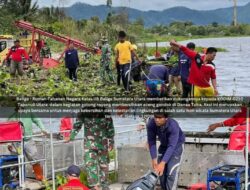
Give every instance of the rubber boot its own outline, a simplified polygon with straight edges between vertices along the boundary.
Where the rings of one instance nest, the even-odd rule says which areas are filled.
[[[44,178],[43,174],[43,170],[40,164],[38,163],[36,164],[35,164],[31,167],[33,167],[33,169],[35,176],[36,180],[42,181]]]

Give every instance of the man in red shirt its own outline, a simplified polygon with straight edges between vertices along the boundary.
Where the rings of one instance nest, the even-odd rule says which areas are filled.
[[[222,122],[215,123],[210,125],[209,126],[207,130],[208,132],[212,132],[213,131],[217,128],[222,127],[233,127],[233,126],[246,124],[247,107],[243,106],[241,107],[241,111],[237,113],[232,117]]]
[[[193,51],[182,45],[173,40],[170,43],[171,46],[173,46],[177,47],[192,60],[188,82],[194,86],[194,97],[209,96],[217,96],[218,92],[216,84],[216,77],[215,66],[213,62],[212,62],[215,58],[216,57],[217,49],[213,47],[211,47],[207,48],[206,54],[202,56],[200,56],[197,52]],[[210,84],[210,78],[211,79],[212,87]]]
[[[59,187],[58,190],[89,190],[88,188],[81,183],[79,177],[81,172],[79,167],[75,165],[71,165],[67,170],[67,176],[68,182],[65,184]]]
[[[10,72],[11,76],[15,76],[16,70],[17,70],[19,75],[22,76],[23,74],[23,68],[22,55],[27,61],[28,64],[29,57],[24,47],[20,46],[20,42],[19,40],[15,40],[14,44],[9,51],[9,53],[7,55],[6,59],[7,61],[10,57],[11,55],[11,59]]]
[[[249,119],[250,117],[250,115],[247,115],[247,105],[243,105],[241,108],[241,111],[235,114],[235,115],[228,119],[222,122],[215,123],[210,125],[209,126],[207,130],[209,133],[213,131],[217,128],[222,127],[232,127],[236,126],[233,131],[230,135],[228,147],[228,150],[244,150],[244,149],[246,145],[246,133],[247,119]],[[248,164],[250,164],[250,152],[248,152],[249,156],[248,157]],[[249,146],[250,144],[250,135],[249,137]]]

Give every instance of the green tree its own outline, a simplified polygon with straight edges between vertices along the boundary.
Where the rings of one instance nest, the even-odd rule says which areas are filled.
[[[126,29],[128,27],[129,21],[128,14],[126,12],[122,12],[119,14],[113,15],[111,19],[113,24],[116,25],[120,26],[121,28]]]
[[[33,4],[32,1],[33,0],[1,0],[2,8],[5,8],[9,13],[13,13],[14,14],[16,19],[22,19],[26,21],[27,20],[31,20],[35,17],[38,12],[39,7],[38,6],[38,5],[36,0]]]
[[[5,8],[1,8],[0,15],[0,34],[4,34],[13,33],[15,29],[11,23],[13,23],[14,19],[14,15],[10,13],[8,13],[8,12]]]
[[[93,21],[93,22],[100,23],[100,18],[98,16],[94,16],[89,19]]]
[[[144,21],[142,17],[140,17],[136,19],[133,24],[136,25],[144,27]]]
[[[50,6],[52,7],[45,7],[39,10],[39,17],[43,19],[38,19],[43,23],[52,23],[57,21],[61,19],[59,18],[65,18],[66,16],[63,10],[58,7]]]

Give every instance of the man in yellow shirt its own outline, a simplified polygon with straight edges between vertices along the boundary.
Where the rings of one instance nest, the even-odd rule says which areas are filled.
[[[118,84],[119,86],[120,76],[121,76],[124,87],[126,91],[129,91],[130,89],[129,83],[130,79],[131,65],[132,60],[131,57],[131,52],[135,56],[138,61],[140,60],[134,51],[132,44],[128,41],[126,41],[126,34],[124,31],[120,31],[118,35],[119,41],[119,42],[115,47],[116,57],[115,62],[116,60],[116,65],[118,73]]]

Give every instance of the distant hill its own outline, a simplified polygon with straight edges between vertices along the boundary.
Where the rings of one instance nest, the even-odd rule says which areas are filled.
[[[168,24],[174,21],[190,21],[195,24],[202,25],[211,24],[212,22],[216,22],[220,24],[228,24],[232,23],[233,7],[228,8],[224,8],[213,10],[203,11],[190,9],[185,7],[177,7],[166,9],[162,11],[142,11],[135,9],[131,8],[113,7],[112,11],[117,13],[118,12],[126,10],[129,15],[130,22],[139,18],[143,18],[146,27],[153,26],[159,24]],[[69,7],[65,8],[66,14],[77,20],[82,19],[88,19],[94,16],[98,16],[101,20],[105,19],[109,11],[108,7],[104,5],[94,6],[88,4],[82,3],[77,3]],[[243,23],[250,23],[250,2],[244,6],[238,6],[238,22]]]

